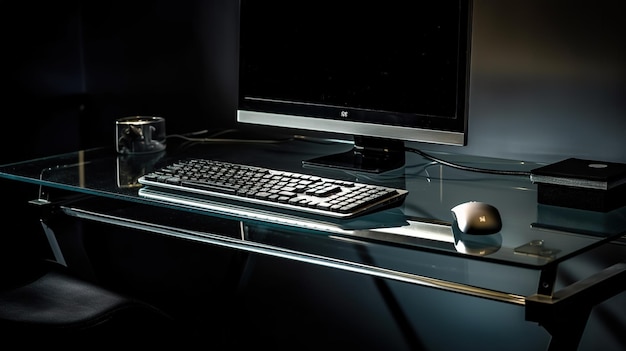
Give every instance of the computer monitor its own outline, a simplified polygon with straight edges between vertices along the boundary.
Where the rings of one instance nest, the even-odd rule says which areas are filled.
[[[382,172],[404,166],[405,160],[405,142],[410,141],[462,146],[467,144],[471,8],[471,0],[404,1],[312,0],[297,1],[277,0],[240,0],[238,122],[314,131],[353,136],[354,148],[346,153],[303,161],[305,165],[320,165],[373,172]]]

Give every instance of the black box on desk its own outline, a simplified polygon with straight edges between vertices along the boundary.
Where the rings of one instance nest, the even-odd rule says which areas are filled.
[[[572,158],[531,170],[531,182],[538,184],[538,203],[594,211],[607,212],[626,205],[626,164],[620,163],[598,161]]]

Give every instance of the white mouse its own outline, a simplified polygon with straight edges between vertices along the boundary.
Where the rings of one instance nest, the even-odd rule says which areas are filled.
[[[465,234],[478,235],[485,235],[497,233],[502,229],[502,222],[500,214],[496,207],[483,202],[472,201],[460,204],[451,209],[453,215],[460,231]]]

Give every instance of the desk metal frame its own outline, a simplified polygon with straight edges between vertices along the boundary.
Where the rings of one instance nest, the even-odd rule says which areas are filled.
[[[590,314],[594,306],[625,290],[626,282],[626,261],[615,264],[587,278],[555,292],[553,290],[557,274],[558,266],[552,265],[542,269],[537,293],[529,296],[525,296],[442,280],[433,278],[320,255],[288,249],[251,241],[245,239],[245,229],[242,224],[241,238],[236,239],[211,233],[179,228],[105,214],[83,209],[69,201],[51,202],[47,192],[40,188],[40,195],[46,197],[36,199],[30,202],[45,208],[42,223],[57,262],[63,263],[64,259],[56,243],[52,229],[46,226],[46,217],[59,212],[65,215],[91,221],[159,234],[226,248],[302,262],[421,286],[525,307],[526,320],[537,323],[545,328],[552,336],[548,351],[577,349]]]

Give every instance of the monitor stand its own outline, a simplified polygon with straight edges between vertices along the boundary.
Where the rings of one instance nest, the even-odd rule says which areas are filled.
[[[403,167],[405,163],[405,149],[404,142],[399,140],[376,138],[370,137],[354,136],[354,147],[350,150],[346,152],[322,156],[317,158],[303,161],[303,167],[314,167],[333,168],[378,174]]]

